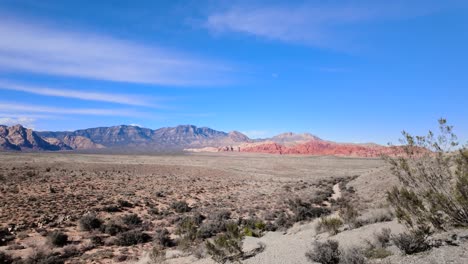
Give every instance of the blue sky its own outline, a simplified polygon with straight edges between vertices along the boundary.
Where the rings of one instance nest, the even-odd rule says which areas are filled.
[[[468,3],[464,1],[173,1],[50,1],[0,0],[0,123],[9,124],[21,123],[38,130],[72,130],[89,127],[134,124],[152,128],[182,124],[193,124],[226,131],[239,130],[252,137],[265,137],[287,131],[312,133],[326,139],[344,142],[396,142],[403,128],[418,135],[434,127],[439,117],[447,117],[464,143],[468,138],[468,51]]]

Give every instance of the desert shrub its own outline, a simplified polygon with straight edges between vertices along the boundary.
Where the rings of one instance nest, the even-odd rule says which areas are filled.
[[[79,221],[79,225],[81,229],[85,231],[89,231],[100,228],[102,224],[102,220],[97,217],[96,215],[92,214],[86,214],[88,215],[84,215]]]
[[[114,205],[110,205],[108,206],[104,206],[102,209],[102,211],[109,212],[109,213],[116,212],[120,212],[121,210],[118,206]]]
[[[364,253],[361,249],[356,247],[353,247],[348,249],[340,251],[340,259],[339,263],[342,264],[365,264],[368,262]]]
[[[292,212],[293,212],[294,216],[293,221],[298,222],[312,219],[317,218],[330,213],[330,210],[326,208],[320,207],[314,207],[311,203],[305,202],[299,199],[289,201],[289,207]]]
[[[313,248],[309,251],[306,254],[307,259],[312,262],[317,262],[323,264],[338,264],[340,260],[340,256],[339,243],[333,240],[328,240],[325,242],[319,242],[317,241],[313,243]]]
[[[211,214],[210,213],[209,219],[212,220],[216,220],[220,221],[227,220],[231,219],[231,212],[228,210],[218,210]]]
[[[212,258],[212,259],[218,263],[226,263],[227,261],[234,262],[239,262],[243,258],[244,254],[242,247],[243,232],[238,225],[233,223],[226,224],[226,232],[222,234],[218,234],[216,238],[211,241],[206,241],[207,252]]]
[[[103,237],[99,236],[92,236],[90,239],[91,243],[94,247],[99,246],[105,245],[104,244],[104,242]]]
[[[242,219],[239,221],[240,225],[244,227],[243,229],[244,233],[245,236],[260,237],[264,234],[263,233],[266,229],[266,224],[262,220],[255,218],[251,218],[249,219]]]
[[[427,136],[413,136],[403,130],[404,139],[402,140],[404,155],[397,157],[385,157],[386,161],[390,164],[392,173],[397,176],[403,187],[394,187],[388,194],[388,200],[395,209],[397,217],[410,228],[417,228],[422,225],[429,225],[437,229],[443,229],[452,226],[468,227],[468,151],[465,146],[453,152],[458,145],[457,138],[453,132],[453,127],[448,125],[445,119],[439,119],[439,134],[437,135],[430,131]]]
[[[126,231],[126,228],[125,228],[118,224],[112,221],[109,222],[101,226],[101,232],[102,232],[109,235],[114,236],[122,232]]]
[[[23,260],[23,264],[63,264],[65,260],[61,257],[59,253],[46,252],[42,250],[34,250],[27,258]]]
[[[156,231],[154,239],[154,243],[162,247],[170,247],[174,246],[174,241],[170,238],[170,234],[168,230],[166,229],[158,229],[160,230],[156,230]]]
[[[131,230],[119,234],[117,237],[117,245],[122,246],[128,246],[135,245],[148,242],[151,238],[148,234],[145,233],[140,230]]]
[[[430,234],[430,230],[427,226],[426,228],[422,228],[414,229],[408,232],[393,236],[391,239],[396,246],[404,253],[409,255],[429,250],[430,246],[427,239]]]
[[[340,227],[343,225],[343,221],[341,219],[334,217],[322,217],[317,226],[317,230],[318,232],[325,231],[329,233],[331,235],[335,235],[340,232],[339,231]]]
[[[5,264],[10,264],[14,262],[14,260],[11,256],[6,253],[2,251],[0,251],[0,263]]]
[[[278,229],[286,229],[292,226],[293,225],[293,221],[290,216],[283,212],[278,215],[279,216],[275,219],[274,224],[274,225],[278,227]]]
[[[388,222],[393,220],[394,216],[393,212],[389,209],[386,209],[382,208],[380,209],[375,210],[370,214],[365,216],[361,216],[357,218],[354,224],[354,227],[359,227],[371,224],[383,222]]]
[[[339,215],[343,221],[351,227],[356,227],[357,218],[359,217],[359,213],[356,209],[355,206],[351,205],[350,200],[340,199],[336,202],[338,202],[339,208]]]
[[[173,203],[172,202],[171,207],[175,212],[180,213],[184,213],[189,212],[191,211],[191,207],[189,206],[187,202],[183,201],[177,201]]]
[[[68,242],[68,235],[60,231],[52,231],[47,235],[47,239],[48,243],[54,246],[61,247],[65,246]]]
[[[136,227],[141,225],[143,221],[142,220],[137,214],[127,214],[129,215],[125,215],[121,218],[123,223],[130,227]]]
[[[364,252],[365,256],[369,259],[382,259],[392,255],[392,252],[384,248],[378,247],[370,247]]]
[[[198,226],[192,217],[186,217],[182,219],[182,220],[178,225],[176,230],[176,234],[180,236],[179,242],[179,246],[183,248],[187,248],[191,246],[199,237]]]
[[[71,245],[64,247],[63,251],[62,258],[70,258],[78,256],[80,256],[82,253],[78,248],[76,245]]]
[[[150,262],[148,263],[154,264],[165,263],[166,257],[166,252],[155,246],[150,251],[148,255]]]
[[[226,221],[211,220],[203,223],[200,227],[198,231],[198,234],[200,238],[204,239],[209,238],[215,236],[220,233],[226,231]]]
[[[131,203],[126,200],[120,199],[116,202],[118,202],[119,206],[125,208],[125,207],[130,208],[134,207],[134,204]]]
[[[378,233],[374,234],[375,239],[379,247],[384,248],[388,246],[390,244],[391,240],[391,230],[388,228],[383,228],[380,233]]]

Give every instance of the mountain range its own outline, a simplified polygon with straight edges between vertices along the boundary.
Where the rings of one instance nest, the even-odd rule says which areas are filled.
[[[396,149],[374,144],[351,144],[326,141],[310,133],[297,134],[290,132],[284,133],[270,138],[260,139],[251,139],[240,132],[236,131],[227,132],[219,131],[206,127],[199,127],[192,125],[182,125],[174,127],[165,127],[154,130],[137,126],[123,125],[108,127],[91,128],[73,131],[35,131],[19,125],[9,126],[0,125],[0,150],[7,151],[69,151],[73,150],[104,151],[137,151],[154,152],[187,150],[196,151],[232,151],[253,152],[277,154],[337,155],[344,156],[374,157],[383,153],[388,154],[400,151]]]

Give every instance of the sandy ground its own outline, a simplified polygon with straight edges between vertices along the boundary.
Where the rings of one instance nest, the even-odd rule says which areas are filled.
[[[229,210],[235,217],[264,217],[277,210],[285,210],[285,200],[298,198],[305,199],[313,198],[317,191],[331,191],[328,201],[323,202],[329,205],[341,198],[349,198],[364,218],[371,219],[386,212],[385,191],[398,182],[388,172],[382,160],[376,159],[306,156],[290,156],[236,153],[199,153],[179,155],[95,155],[64,153],[24,153],[20,154],[0,153],[0,219],[2,225],[21,226],[14,241],[0,249],[14,256],[25,257],[38,247],[49,247],[41,231],[58,229],[68,234],[73,244],[81,247],[89,244],[92,235],[110,239],[98,231],[86,232],[77,229],[77,221],[85,212],[94,211],[106,222],[133,212],[142,218],[146,234],[154,235],[156,228],[167,228],[174,233],[174,225],[185,213],[175,213],[170,206],[174,201],[187,201],[192,208],[192,213],[198,212],[208,216],[219,209]],[[317,220],[311,222],[297,223],[285,232],[267,232],[261,238],[245,237],[244,249],[248,251],[263,246],[264,251],[242,262],[250,264],[310,263],[305,256],[314,241],[337,240],[342,248],[366,246],[383,228],[389,228],[394,235],[406,230],[396,220],[369,224],[356,229],[344,230],[332,237],[327,233],[317,233]],[[419,264],[453,263],[458,264],[468,263],[468,230],[456,231],[467,238],[456,247],[443,247],[412,256],[404,256],[393,247],[393,255],[383,260],[372,260],[371,263],[398,264],[410,263]],[[104,245],[84,252],[81,256],[71,259],[69,263],[149,263],[146,254],[153,246],[150,242],[133,246]],[[173,247],[167,251],[167,263],[180,264],[196,263],[201,264],[215,263],[208,257],[198,259]],[[123,199],[135,205],[118,212],[112,213],[100,211],[103,206],[114,205],[118,199]],[[157,208],[160,214],[150,213]],[[119,260],[124,255],[127,260]]]
[[[186,201],[196,211],[208,216],[217,210],[226,209],[232,212],[234,217],[264,217],[273,212],[285,209],[287,200],[296,198],[307,199],[312,198],[315,192],[330,189],[335,185],[334,179],[344,179],[368,173],[382,166],[382,161],[377,159],[269,155],[265,154],[231,153],[202,153],[179,155],[96,155],[65,153],[0,153],[0,198],[3,202],[0,206],[0,218],[2,225],[15,226],[24,238],[17,238],[14,243],[25,248],[16,250],[5,246],[0,248],[15,256],[25,257],[35,247],[45,243],[45,238],[39,234],[41,229],[50,230],[59,229],[67,233],[76,245],[80,246],[88,244],[92,235],[97,235],[77,230],[77,220],[89,211],[94,211],[106,222],[130,213],[138,214],[145,223],[146,232],[152,235],[156,228],[167,228],[173,232],[175,222],[181,216],[171,210],[170,205],[175,201]],[[138,258],[151,247],[151,243],[128,247],[107,246],[89,251],[84,255],[97,253],[88,260],[100,263],[110,263],[115,261],[114,257],[124,254],[131,259]],[[129,208],[122,208],[122,212],[110,213],[101,211],[102,206],[115,205],[118,199],[125,199],[136,206]],[[282,244],[274,239],[268,242],[269,237],[279,237],[282,233],[272,233],[263,238],[273,248]],[[155,208],[168,215],[155,215],[150,212]],[[287,243],[295,244],[293,241],[281,240]],[[163,192],[163,197],[154,195]],[[334,199],[340,195],[336,191]]]

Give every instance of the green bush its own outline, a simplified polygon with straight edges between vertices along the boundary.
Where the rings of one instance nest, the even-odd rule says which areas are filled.
[[[410,228],[429,225],[437,229],[445,229],[452,226],[468,227],[468,151],[465,146],[455,150],[459,145],[452,126],[448,126],[445,119],[439,119],[439,134],[437,135],[430,131],[427,136],[413,136],[403,131],[404,141],[402,139],[404,154],[397,157],[385,157],[386,161],[390,164],[392,173],[397,176],[401,183],[402,187],[394,187],[388,194],[388,200],[395,209],[397,217]]]

